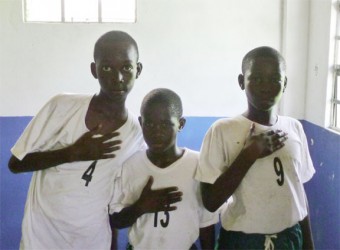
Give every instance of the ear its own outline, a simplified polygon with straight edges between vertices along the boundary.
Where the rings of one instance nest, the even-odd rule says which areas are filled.
[[[139,115],[138,120],[141,127],[142,125],[142,117],[140,116]]]
[[[97,79],[98,79],[97,77],[96,66],[96,65],[93,61],[90,66],[91,68],[91,72],[94,78]]]
[[[287,86],[287,78],[286,76],[284,82],[283,91],[282,92],[284,93]]]
[[[246,89],[245,88],[244,83],[244,75],[240,74],[239,73],[238,79],[239,85],[242,90]]]
[[[137,80],[142,71],[143,67],[142,63],[138,62],[137,65],[137,69],[136,78]]]
[[[179,120],[179,131],[183,129],[186,123],[186,119],[183,117],[182,116]]]

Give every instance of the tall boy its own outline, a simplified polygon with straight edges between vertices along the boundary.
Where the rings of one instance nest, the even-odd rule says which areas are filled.
[[[221,216],[222,226],[219,238],[219,249],[313,249],[313,242],[309,224],[308,204],[303,184],[311,178],[315,171],[309,153],[305,135],[301,124],[295,119],[277,115],[276,107],[287,85],[287,79],[285,73],[286,68],[284,59],[277,51],[269,47],[259,47],[247,53],[242,62],[242,73],[238,78],[241,89],[245,91],[248,103],[248,109],[243,114],[230,119],[221,119],[211,126],[205,137],[201,150],[200,164],[196,178],[202,182],[202,196],[205,206],[211,211],[215,210],[231,197],[230,203]]]
[[[141,108],[141,114],[139,120],[148,149],[136,153],[124,163],[120,177],[122,193],[120,199],[117,199],[117,212],[112,215],[113,224],[118,228],[129,227],[129,242],[133,249],[189,249],[195,242],[200,234],[202,249],[213,249],[214,243],[214,225],[218,219],[216,215],[205,210],[202,204],[198,181],[194,180],[194,176],[198,163],[198,152],[177,146],[177,133],[185,126],[185,120],[182,116],[182,104],[179,96],[171,90],[160,88],[152,91],[144,98]],[[169,186],[175,186],[183,193],[182,200],[173,207],[168,204],[179,200],[176,194],[163,199],[151,194],[150,191]]]
[[[21,249],[109,249],[111,244],[111,232],[108,213],[114,186],[114,174],[125,159],[144,146],[141,130],[137,120],[126,108],[125,103],[127,97],[142,70],[142,65],[138,60],[138,49],[137,44],[133,38],[125,32],[117,31],[112,31],[106,33],[97,40],[94,49],[94,60],[91,64],[91,71],[95,79],[99,81],[100,89],[99,93],[94,95],[66,94],[58,95],[50,100],[30,123],[12,149],[12,156],[9,162],[9,168],[14,173],[34,171],[28,193],[22,227]]]

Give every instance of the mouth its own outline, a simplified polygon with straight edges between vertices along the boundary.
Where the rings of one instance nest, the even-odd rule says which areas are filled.
[[[158,140],[149,140],[148,142],[149,146],[156,147],[160,147],[164,144],[160,141]]]
[[[126,92],[123,90],[112,90],[111,92],[114,94],[118,95],[122,95]]]

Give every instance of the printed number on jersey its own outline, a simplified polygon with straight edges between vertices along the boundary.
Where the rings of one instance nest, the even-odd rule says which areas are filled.
[[[274,160],[274,168],[275,172],[278,177],[276,181],[277,181],[278,185],[281,186],[284,184],[284,170],[282,162],[279,157],[275,157]]]
[[[86,181],[85,186],[88,186],[92,179],[93,174],[97,163],[97,161],[94,161],[88,168],[84,173],[82,176],[82,179]]]
[[[154,227],[158,227],[158,223],[159,224],[164,228],[168,226],[169,224],[170,217],[170,213],[168,211],[164,211],[164,212],[156,212],[154,214]],[[160,217],[159,214],[159,213],[160,213]]]

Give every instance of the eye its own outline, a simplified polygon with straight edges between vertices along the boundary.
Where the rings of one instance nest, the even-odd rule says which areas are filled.
[[[154,124],[150,122],[144,122],[143,125],[145,128],[153,128],[154,126]]]
[[[110,66],[103,66],[102,69],[104,72],[110,72],[112,70]]]
[[[132,65],[124,65],[122,69],[124,70],[122,71],[128,72],[132,71],[133,67]]]
[[[275,83],[281,83],[282,82],[282,78],[278,76],[274,77],[273,76],[272,81]]]
[[[174,125],[170,122],[162,122],[161,124],[161,128],[164,129],[166,129],[171,127]]]
[[[251,81],[257,84],[262,82],[262,81],[261,77],[257,76],[253,76],[255,77],[251,77],[250,80]]]

